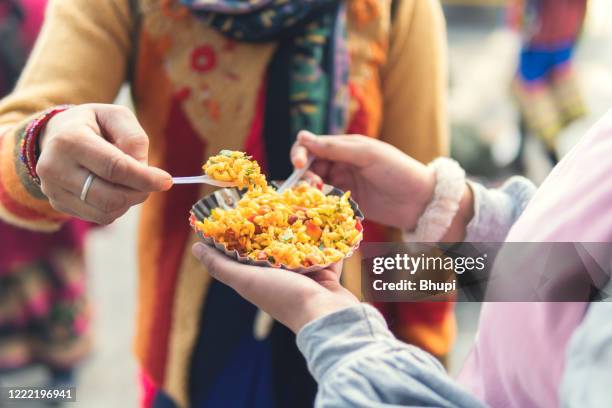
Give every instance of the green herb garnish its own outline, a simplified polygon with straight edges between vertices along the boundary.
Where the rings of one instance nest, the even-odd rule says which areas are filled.
[[[292,230],[290,229],[286,229],[279,237],[280,239],[286,242],[291,240],[294,236],[294,234]]]

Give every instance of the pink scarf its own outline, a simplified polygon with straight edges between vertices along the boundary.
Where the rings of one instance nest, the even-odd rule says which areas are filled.
[[[583,318],[588,303],[500,303],[484,303],[476,343],[459,377],[460,382],[485,402],[494,407],[558,407],[558,389],[564,366],[566,346],[570,337]],[[575,147],[555,168],[540,188],[523,214],[507,236],[507,242],[612,242],[612,110],[575,146]]]

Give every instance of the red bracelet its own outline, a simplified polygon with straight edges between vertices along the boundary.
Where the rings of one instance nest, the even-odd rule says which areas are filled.
[[[57,114],[70,108],[74,105],[61,105],[49,109],[45,111],[39,116],[30,122],[26,127],[25,134],[21,142],[21,153],[20,157],[22,162],[26,166],[28,173],[35,183],[40,184],[40,180],[37,174],[36,169],[39,153],[39,137],[42,131],[49,120]]]

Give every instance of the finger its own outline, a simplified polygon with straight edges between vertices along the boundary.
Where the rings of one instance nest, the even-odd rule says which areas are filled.
[[[307,171],[304,175],[303,178],[307,183],[320,189],[321,189],[324,183],[320,176],[316,174],[311,171]]]
[[[86,220],[103,225],[108,225],[124,214],[128,208],[108,213],[103,212],[81,200],[70,192],[58,186],[51,183],[45,183],[40,185],[43,192],[49,199],[49,202],[55,210]]]
[[[339,284],[341,275],[342,265],[342,261],[341,261],[325,269],[313,272],[305,275],[321,284],[328,283],[335,283]]]
[[[262,268],[245,265],[232,260],[215,250],[201,243],[196,243],[192,248],[192,252],[206,268],[212,277],[231,287],[246,299],[255,304],[262,307],[261,302],[267,298],[274,297],[279,282],[286,278],[287,271],[271,268]]]
[[[342,163],[333,165],[328,172],[328,177],[334,184],[340,181],[346,182],[352,180],[352,170],[350,166]]]
[[[332,163],[326,160],[318,160],[313,163],[311,167],[312,171],[313,172],[320,176],[324,180],[328,179],[330,170]]]
[[[345,192],[351,190],[354,186],[353,181],[350,176],[341,174],[333,174],[329,179],[329,183],[334,186]],[[355,191],[350,192],[354,195]]]
[[[299,144],[306,148],[308,152],[312,154],[319,159],[326,159],[335,162],[339,162],[350,163],[362,167],[370,164],[372,157],[371,141],[362,136],[317,136],[309,132],[302,131],[298,136],[298,140]]]
[[[147,198],[148,194],[131,189],[122,186],[109,183],[95,176],[87,194],[87,202],[103,212],[112,212],[120,209],[124,207],[129,207],[141,203]],[[67,158],[67,160],[56,161],[52,171],[43,167],[44,179],[47,183],[52,183],[70,192],[75,196],[80,197],[82,191],[86,180],[90,172]]]
[[[124,153],[120,149],[92,132],[86,141],[75,146],[76,159],[79,164],[101,178],[111,183],[121,185],[142,192],[167,191],[172,185],[171,175],[160,169],[142,164],[132,157]]]
[[[104,137],[116,146],[122,151],[143,164],[148,164],[148,160],[149,138],[134,114],[130,109],[116,105],[100,104],[102,105],[93,105],[94,112],[96,113],[96,118]]]
[[[306,164],[308,160],[308,150],[297,140],[293,145],[291,149],[290,155],[291,161],[294,167],[299,169],[303,168]]]
[[[86,202],[90,205],[104,212],[112,212],[144,202],[148,196],[148,194],[118,185],[109,183],[99,177],[94,177],[86,197]],[[59,185],[79,198],[90,172],[79,166],[78,168],[65,177]]]

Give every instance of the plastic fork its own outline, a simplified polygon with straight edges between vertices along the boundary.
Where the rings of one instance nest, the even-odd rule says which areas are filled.
[[[227,182],[215,180],[210,177],[206,175],[201,176],[185,177],[175,177],[171,180],[173,180],[173,184],[177,185],[188,184],[207,184],[218,187],[233,187],[237,185],[231,182]]]
[[[304,167],[299,169],[295,169],[293,172],[278,189],[277,192],[282,193],[287,190],[292,188],[295,184],[301,180],[304,175],[308,170],[314,161],[315,157],[313,155],[309,155],[306,163]]]

